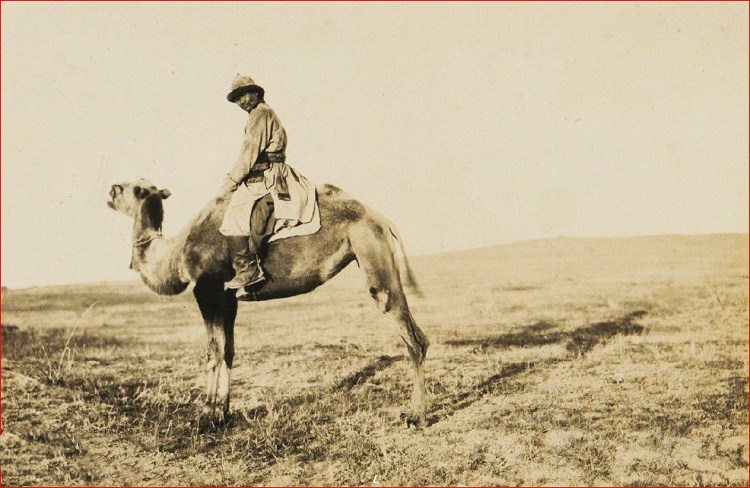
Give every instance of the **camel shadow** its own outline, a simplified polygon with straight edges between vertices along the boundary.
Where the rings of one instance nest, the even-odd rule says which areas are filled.
[[[456,346],[474,346],[474,351],[481,352],[493,348],[526,347],[549,345],[568,341],[566,348],[572,352],[576,352],[580,355],[587,353],[596,345],[616,335],[642,334],[643,326],[633,323],[634,320],[644,316],[648,312],[637,310],[617,319],[609,321],[599,322],[578,328],[572,331],[550,331],[555,325],[547,322],[539,322],[525,327],[519,332],[503,334],[493,337],[473,339],[460,339],[445,341],[445,345]]]
[[[373,377],[376,373],[385,369],[393,363],[404,359],[404,355],[398,355],[392,356],[386,355],[382,355],[375,361],[358,370],[341,380],[335,385],[334,390],[350,390],[356,386],[366,382],[369,379]]]
[[[492,337],[473,339],[460,339],[445,341],[446,345],[458,347],[473,346],[472,351],[479,352],[494,348],[530,347],[564,343],[569,355],[564,358],[545,359],[541,362],[521,362],[505,364],[501,370],[479,382],[470,388],[456,394],[444,395],[434,400],[427,419],[428,426],[445,419],[468,407],[488,394],[496,395],[518,393],[526,386],[509,380],[524,373],[531,371],[541,366],[549,366],[584,356],[596,346],[604,343],[618,335],[640,335],[645,328],[634,321],[646,315],[646,311],[638,310],[613,320],[594,323],[568,331],[550,331],[555,326],[547,322],[539,322],[526,327],[519,332],[503,334]]]
[[[329,394],[345,391],[349,391],[365,383],[380,371],[384,370],[395,362],[405,359],[404,355],[398,355],[392,356],[386,355],[382,355],[373,361],[340,380],[330,388]],[[312,403],[319,401],[319,397],[323,395],[325,390],[321,390],[317,394],[309,392],[293,396],[284,400],[283,403],[285,407],[295,409],[306,403]],[[248,410],[243,414],[246,420],[260,420],[265,418],[269,412],[268,405],[261,404]]]

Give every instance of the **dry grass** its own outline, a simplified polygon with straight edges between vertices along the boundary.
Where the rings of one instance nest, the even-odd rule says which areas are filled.
[[[1,467],[4,485],[193,485],[457,485],[748,485],[748,315],[747,236],[702,236],[608,240],[560,239],[412,259],[427,298],[410,300],[415,317],[432,342],[426,365],[430,399],[429,426],[421,431],[405,429],[398,415],[410,395],[409,365],[391,319],[379,314],[364,290],[363,279],[355,267],[309,295],[275,302],[241,305],[237,328],[232,415],[229,425],[217,429],[196,420],[203,393],[203,326],[190,294],[168,299],[149,294],[140,284],[99,285],[3,291]]]

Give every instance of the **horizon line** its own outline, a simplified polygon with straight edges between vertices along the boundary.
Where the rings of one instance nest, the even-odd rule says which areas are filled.
[[[618,236],[567,236],[563,235],[525,239],[471,247],[417,254],[406,254],[410,259],[434,257],[457,253],[461,253],[486,250],[491,248],[565,239],[570,240],[613,240],[655,238],[687,238],[733,236],[742,236],[750,238],[750,232],[727,232],[703,233],[679,233],[626,235]],[[0,275],[0,285],[3,291],[19,291],[37,288],[60,287],[90,285],[121,284],[126,284],[140,282],[140,278],[136,276],[130,279],[117,279],[86,281],[73,281],[57,283],[42,283],[19,286],[10,286],[5,284]]]

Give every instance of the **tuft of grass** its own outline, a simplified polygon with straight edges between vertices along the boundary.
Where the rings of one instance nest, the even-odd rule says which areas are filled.
[[[43,366],[42,377],[51,384],[63,385],[66,381],[67,373],[72,367],[74,361],[73,354],[74,350],[71,347],[71,341],[82,322],[90,313],[96,304],[96,300],[83,312],[69,334],[56,362],[50,356],[46,347],[42,343],[40,346],[44,354],[45,361]]]

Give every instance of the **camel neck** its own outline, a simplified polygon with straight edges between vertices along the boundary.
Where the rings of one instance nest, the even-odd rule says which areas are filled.
[[[189,276],[183,269],[179,255],[179,246],[171,239],[166,241],[160,230],[152,229],[149,231],[143,232],[134,237],[131,268],[140,274],[142,279],[147,286],[157,293],[163,295],[172,295],[182,292],[191,281]]]

